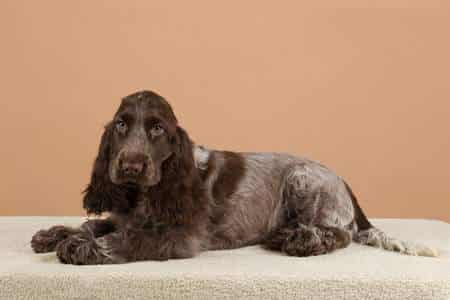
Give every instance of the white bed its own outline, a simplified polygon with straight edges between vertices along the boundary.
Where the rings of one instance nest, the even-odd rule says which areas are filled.
[[[54,253],[35,255],[29,245],[32,234],[37,230],[57,224],[78,225],[84,220],[79,217],[0,217],[0,299],[200,299],[412,299],[450,299],[450,224],[441,221],[378,219],[372,220],[374,224],[394,236],[413,241],[420,241],[438,249],[441,254],[439,258],[411,257],[355,244],[329,255],[305,258],[289,257],[276,252],[266,251],[257,246],[234,250],[206,252],[193,259],[173,260],[166,262],[143,262],[120,265],[88,266],[76,266],[59,264]]]

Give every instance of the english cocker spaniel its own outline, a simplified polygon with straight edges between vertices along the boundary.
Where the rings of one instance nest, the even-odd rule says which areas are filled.
[[[110,212],[108,219],[89,220],[76,229],[60,225],[39,231],[32,237],[31,246],[37,254],[56,250],[60,262],[71,264],[109,264],[148,260],[162,260],[192,257],[204,250],[228,249],[260,244],[269,249],[283,252],[293,256],[307,256],[324,254],[347,246],[351,241],[411,255],[435,256],[436,252],[428,247],[410,244],[390,237],[371,225],[358,204],[354,195],[345,181],[323,165],[308,159],[285,154],[271,153],[241,153],[212,150],[193,144],[185,130],[180,127],[169,103],[162,96],[150,91],[141,91],[125,97],[112,121],[106,125],[92,172],[90,183],[85,191],[83,204],[88,213]]]

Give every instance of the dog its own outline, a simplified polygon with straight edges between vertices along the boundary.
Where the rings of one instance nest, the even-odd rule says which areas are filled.
[[[147,260],[188,259],[205,250],[230,249],[259,244],[269,250],[280,251],[288,255],[302,257],[325,254],[348,246],[352,241],[410,255],[437,256],[435,249],[392,238],[372,225],[365,216],[348,184],[344,180],[322,164],[305,158],[276,153],[242,153],[214,150],[194,144],[179,123],[170,105],[162,96],[150,91],[140,91],[124,97],[113,119],[106,126],[100,142],[99,152],[94,164],[90,182],[84,193],[83,205],[89,214],[109,213],[109,218],[89,220],[76,229],[60,225],[39,231],[32,237],[31,246],[36,253],[55,251],[61,263],[82,265],[113,264]]]

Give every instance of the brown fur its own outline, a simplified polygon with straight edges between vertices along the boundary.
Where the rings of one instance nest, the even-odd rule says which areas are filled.
[[[286,227],[282,227],[272,233],[268,237],[265,244],[266,249],[282,251],[291,256],[314,256],[328,253],[338,249],[346,247],[351,241],[350,233],[335,227],[315,226],[308,226],[295,222]]]
[[[245,164],[242,157],[238,154],[233,152],[225,151],[222,154],[224,158],[224,166],[222,167],[223,171],[219,173],[219,175],[214,185],[212,190],[214,198],[223,200],[229,197],[236,189],[237,185],[240,181],[244,174],[245,170]]]
[[[359,205],[359,204],[353,192],[349,186],[346,182],[344,182],[347,190],[351,198],[355,212],[355,216],[354,220],[357,226],[359,231],[365,230],[369,229],[373,227],[371,223],[370,223]]]
[[[31,246],[36,253],[43,253],[50,252],[55,250],[58,243],[59,243],[67,238],[72,235],[80,232],[80,230],[75,229],[60,225],[56,225],[58,226],[54,226],[47,230],[41,230],[36,233],[32,238],[31,242]]]
[[[90,226],[83,226],[86,230],[70,231],[71,235],[63,241],[54,241],[59,259],[64,263],[87,264],[115,263],[135,260],[180,258],[194,256],[200,249],[200,240],[206,226],[197,220],[208,219],[206,201],[203,193],[199,171],[195,167],[192,150],[193,144],[184,130],[178,126],[177,121],[168,103],[161,97],[151,92],[143,92],[130,95],[124,99],[114,118],[135,118],[128,121],[129,133],[125,138],[122,131],[115,133],[114,120],[106,126],[99,149],[99,154],[94,165],[91,182],[85,192],[84,206],[88,212],[99,214],[106,211],[112,212],[113,216],[109,221],[115,224],[104,231],[100,241],[93,232],[102,231]],[[161,176],[157,183],[148,186],[134,185],[113,182],[111,172],[119,166],[113,163],[126,147],[130,151],[143,151],[139,147],[145,144],[136,142],[142,140],[141,130],[157,117],[166,130],[164,136],[149,139],[147,148],[153,152],[147,165],[161,168],[153,172],[159,171]],[[33,237],[33,241],[42,240],[44,236],[54,233],[52,228],[50,231],[40,231]],[[145,115],[140,119],[140,115],[133,115],[134,112]],[[43,250],[54,250],[53,245]],[[35,250],[46,248],[35,246]],[[99,224],[90,223],[93,225],[104,226]]]

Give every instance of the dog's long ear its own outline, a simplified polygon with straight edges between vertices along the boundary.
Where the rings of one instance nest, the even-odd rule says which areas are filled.
[[[131,191],[127,188],[118,186],[112,183],[109,174],[109,166],[111,157],[111,153],[113,128],[113,124],[111,123],[106,126],[100,142],[99,151],[94,163],[93,169],[91,175],[91,180],[84,192],[83,206],[89,214],[93,213],[98,215],[103,212],[112,211],[126,211],[130,205],[129,201]]]
[[[193,144],[185,130],[178,126],[177,126],[174,134],[171,139],[173,150],[173,155],[163,163],[162,168],[163,176],[162,180],[168,182],[172,182],[175,184],[182,183],[179,179],[188,177],[192,175],[192,172],[195,172],[195,164],[193,154]]]
[[[176,139],[177,147],[176,154],[183,168],[190,169],[195,169],[195,164],[193,154],[193,144],[186,131],[182,128],[178,126],[177,125],[176,134]]]

